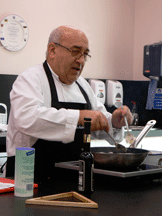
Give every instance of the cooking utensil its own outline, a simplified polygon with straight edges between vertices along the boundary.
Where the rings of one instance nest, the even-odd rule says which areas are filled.
[[[94,161],[96,165],[111,168],[120,168],[118,167],[127,168],[136,167],[140,165],[143,162],[147,155],[149,151],[141,149],[131,148],[127,148],[127,151],[125,152],[118,152],[116,148],[112,147],[94,147],[96,148],[91,148],[91,152],[93,153],[94,157]],[[152,127],[154,126],[156,122],[155,120],[152,120],[148,122],[144,128],[137,137],[134,143],[134,146],[138,147],[137,146],[142,139],[151,128]]]
[[[130,148],[134,148],[137,147],[137,146],[141,140],[145,137],[152,127],[156,124],[156,120],[151,120],[149,121],[148,121],[146,125],[139,134],[134,141],[130,146]]]
[[[125,126],[126,124],[127,133],[125,138],[127,143],[132,144],[134,142],[135,138],[133,134],[129,132],[129,129],[127,120],[126,116],[124,116]],[[116,102],[116,106],[117,108],[122,107],[123,110],[123,106],[121,102]]]
[[[126,116],[124,116],[124,118],[126,126],[127,132],[125,138],[126,142],[130,144],[133,144],[135,139],[136,139],[134,135],[133,134],[129,132],[128,122],[127,121]]]
[[[94,156],[94,160],[95,164],[96,165],[100,167],[113,168],[125,168],[136,167],[140,165],[143,162],[147,155],[149,151],[141,149],[132,148],[128,148],[126,153],[118,153],[115,147],[93,147],[95,148],[91,148],[91,152],[92,152]]]
[[[109,142],[111,145],[115,145],[118,152],[126,152],[127,150],[128,149],[124,146],[116,142],[114,138],[109,134],[104,131],[102,133],[103,137],[102,138]]]

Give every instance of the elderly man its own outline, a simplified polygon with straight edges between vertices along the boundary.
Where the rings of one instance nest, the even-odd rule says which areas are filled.
[[[129,108],[125,106],[114,111],[113,114],[108,113],[104,106],[97,100],[91,88],[86,80],[80,76],[86,61],[90,58],[88,40],[85,34],[81,31],[75,28],[67,26],[60,26],[52,32],[49,38],[46,57],[46,61],[42,64],[29,68],[19,75],[14,84],[10,94],[11,104],[11,108],[8,126],[7,141],[7,154],[8,156],[6,170],[6,176],[14,176],[15,147],[35,147],[35,182],[43,181],[41,179],[50,177],[53,172],[55,162],[78,159],[80,154],[82,131],[80,125],[83,125],[85,117],[92,118],[92,124],[91,129],[94,136],[96,132],[105,131],[111,134],[118,141],[122,140],[124,121],[124,116],[126,116],[130,124],[132,117]]]

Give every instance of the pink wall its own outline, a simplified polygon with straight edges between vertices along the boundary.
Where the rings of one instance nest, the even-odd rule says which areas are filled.
[[[144,45],[150,44],[161,41],[162,39],[162,0],[136,0],[135,3],[135,19],[134,40],[134,55],[133,60],[134,58],[133,65],[133,80],[149,80],[149,79],[143,76],[143,49]]]
[[[75,26],[83,30],[87,35],[89,39],[92,58],[86,65],[83,71],[83,76],[87,78],[121,79],[126,79],[131,80],[133,77],[133,54],[134,32],[134,12],[135,0],[58,0],[33,0],[13,0],[2,0],[0,3],[0,21],[5,15],[12,14],[16,14],[22,17],[28,25],[29,31],[29,39],[27,45],[21,50],[17,52],[11,52],[0,46],[0,73],[15,74],[19,74],[26,68],[44,61],[48,37],[53,28],[57,27],[60,25],[70,25]]]

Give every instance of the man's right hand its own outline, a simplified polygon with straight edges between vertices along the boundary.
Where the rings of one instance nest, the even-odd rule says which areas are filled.
[[[84,118],[91,118],[91,130],[94,131],[101,130],[105,130],[107,132],[109,131],[109,127],[107,118],[105,116],[102,112],[98,111],[90,110],[80,110],[80,114],[78,124],[82,124],[80,125],[84,126]]]

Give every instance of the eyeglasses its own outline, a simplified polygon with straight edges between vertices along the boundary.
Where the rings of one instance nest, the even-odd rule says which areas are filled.
[[[80,59],[82,55],[83,57],[84,55],[84,60],[87,61],[91,58],[91,57],[92,56],[87,53],[83,53],[78,50],[71,50],[71,49],[64,46],[58,43],[55,43],[55,44],[64,48],[68,50],[71,54],[71,56],[75,57],[76,59]]]

